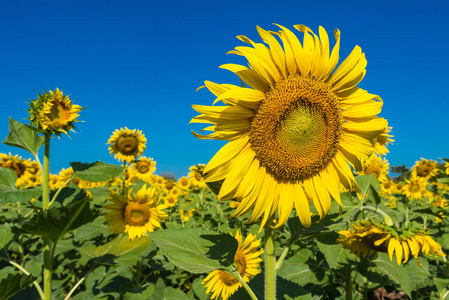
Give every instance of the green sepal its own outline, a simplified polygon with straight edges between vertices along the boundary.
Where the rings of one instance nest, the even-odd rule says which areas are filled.
[[[20,274],[8,274],[8,277],[0,281],[0,300],[6,300],[27,287],[37,279],[33,275]]]
[[[221,180],[213,182],[206,182],[206,184],[209,188],[214,194],[218,195],[223,184],[225,179],[221,179]]]
[[[235,270],[233,265],[234,261],[234,257],[238,246],[238,242],[235,238],[228,234],[211,231],[202,230],[194,228],[172,228],[148,233],[149,237],[154,241],[164,255],[178,267],[192,273],[207,273],[219,269],[231,272]]]
[[[9,133],[7,137],[3,141],[4,144],[11,146],[20,148],[25,150],[32,154],[38,160],[38,149],[43,145],[45,141],[44,137],[37,134],[39,132],[31,126],[23,124],[9,117]]]
[[[29,222],[24,224],[20,227],[13,227],[11,232],[19,234],[31,234],[46,237],[56,243],[60,239],[67,233],[93,221],[99,214],[99,210],[91,210],[89,203],[89,197],[81,191],[76,198],[83,198],[80,200],[67,204],[66,206],[54,207],[48,210],[41,211],[34,216]]]
[[[75,162],[69,163],[75,172],[73,176],[89,182],[101,182],[106,181],[114,177],[117,177],[123,173],[125,169],[123,166],[114,165],[106,163],[99,161],[92,163],[85,163]]]
[[[21,190],[16,190],[16,183],[17,177],[15,173],[12,169],[0,167],[0,203],[4,204],[7,203],[17,203],[15,202],[23,203],[31,200],[31,199],[39,197],[42,193],[42,187],[37,187],[29,189]]]

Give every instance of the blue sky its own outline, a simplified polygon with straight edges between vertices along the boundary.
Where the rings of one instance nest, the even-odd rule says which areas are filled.
[[[281,24],[291,29],[294,24],[305,24],[317,33],[319,24],[328,31],[333,46],[332,30],[338,27],[341,31],[340,63],[347,56],[355,45],[360,45],[368,60],[367,74],[359,86],[383,98],[384,104],[381,116],[389,120],[396,140],[387,157],[391,165],[412,165],[421,157],[438,160],[442,157],[449,157],[449,141],[447,134],[449,127],[448,50],[449,5],[447,1],[260,1],[125,1],[78,1],[8,1],[0,1],[0,87],[0,139],[4,139],[8,132],[8,117],[21,120],[27,117],[28,100],[36,97],[36,92],[58,88],[71,95],[76,104],[87,107],[81,113],[78,133],[51,140],[51,173],[57,173],[73,161],[118,163],[109,154],[106,143],[113,131],[122,127],[141,129],[148,139],[145,155],[157,161],[157,172],[170,171],[179,176],[187,175],[189,166],[199,163],[206,163],[224,143],[219,141],[197,140],[190,132],[201,127],[187,124],[197,113],[191,108],[192,104],[210,105],[215,97],[206,90],[194,91],[206,80],[222,83],[240,84],[236,75],[217,67],[226,63],[245,63],[241,58],[225,53],[243,43],[234,38],[242,34],[260,43],[256,24],[267,30],[278,30],[272,23]],[[29,154],[1,143],[0,152],[19,154],[28,159]]]

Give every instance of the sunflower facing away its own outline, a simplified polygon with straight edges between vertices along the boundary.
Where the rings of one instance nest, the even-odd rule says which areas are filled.
[[[151,232],[160,228],[162,223],[168,216],[163,210],[168,206],[164,204],[159,204],[159,200],[156,194],[156,189],[152,188],[146,188],[145,184],[141,189],[134,194],[131,188],[126,197],[120,194],[112,193],[109,199],[112,203],[102,207],[110,211],[106,215],[106,222],[111,226],[110,230],[117,234],[123,232],[127,232],[131,240],[137,237],[140,237],[147,232]]]
[[[258,268],[262,260],[259,256],[263,253],[263,249],[257,250],[261,243],[261,240],[256,240],[256,235],[249,234],[242,244],[242,236],[240,230],[236,233],[235,238],[238,242],[238,247],[234,259],[234,266],[244,281],[247,282],[254,276],[261,272]],[[216,299],[221,298],[225,300],[229,298],[242,284],[233,276],[226,272],[219,270],[215,270],[208,274],[208,276],[203,280],[202,284],[204,284],[207,289],[207,294],[212,293],[211,299]]]
[[[73,101],[69,99],[69,95],[65,95],[57,87],[54,92],[50,90],[48,94],[45,90],[42,95],[38,93],[38,99],[31,102],[29,111],[31,124],[50,133],[58,135],[62,133],[68,134],[68,131],[75,128],[74,123],[78,121],[79,112],[85,108],[78,105],[73,104]]]
[[[107,144],[109,144],[109,150],[111,154],[115,154],[114,157],[120,161],[130,163],[143,153],[146,148],[146,144],[147,140],[145,136],[141,130],[137,130],[135,129],[131,130],[126,127],[119,130],[116,129],[108,140]]]
[[[192,119],[191,123],[206,123],[213,124],[202,130],[214,131],[206,136],[193,132],[197,138],[225,140],[230,141],[218,151],[204,169],[206,183],[224,180],[217,199],[226,200],[236,199],[240,204],[231,216],[236,218],[252,210],[248,223],[254,222],[262,216],[261,228],[277,212],[276,228],[282,226],[288,218],[294,205],[303,226],[311,226],[311,210],[308,204],[313,203],[321,218],[325,217],[331,206],[331,196],[340,204],[340,182],[348,189],[359,189],[354,179],[350,165],[358,172],[363,168],[359,160],[370,156],[373,151],[373,142],[388,126],[388,121],[378,117],[383,103],[379,96],[372,94],[356,86],[364,78],[367,61],[359,46],[355,47],[349,56],[336,68],[339,58],[340,32],[337,28],[334,33],[336,43],[331,52],[327,32],[319,27],[319,37],[304,25],[294,25],[296,29],[305,34],[302,44],[294,33],[285,27],[277,25],[281,30],[277,32],[269,32],[257,26],[261,39],[269,46],[254,42],[243,35],[237,38],[250,45],[236,47],[231,53],[243,56],[247,59],[249,67],[235,64],[222,64],[221,68],[234,72],[247,86],[205,82],[206,87],[217,97],[213,103],[222,102],[224,106],[211,106],[193,105],[194,109],[201,114]]]
[[[441,245],[434,240],[434,238],[426,234],[421,230],[412,229],[404,230],[400,230],[384,225],[376,223],[372,221],[366,221],[362,220],[357,222],[353,230],[346,230],[338,232],[341,236],[337,241],[342,244],[344,248],[349,249],[357,255],[362,255],[365,257],[369,254],[377,255],[377,252],[383,252],[388,253],[391,261],[393,261],[393,254],[395,254],[397,264],[406,263],[411,255],[415,258],[419,265],[422,266],[418,259],[419,254],[420,255],[433,253],[434,256],[446,256],[441,249]],[[404,261],[401,260],[404,255]]]

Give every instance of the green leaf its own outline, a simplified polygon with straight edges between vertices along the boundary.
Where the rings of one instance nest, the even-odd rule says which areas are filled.
[[[348,251],[350,250],[344,249],[342,245],[336,242],[338,235],[336,232],[333,232],[319,237],[315,240],[320,251],[323,253],[330,268],[335,269],[340,267],[347,262],[347,260],[355,256]]]
[[[399,285],[401,289],[403,289],[407,295],[411,296],[412,291],[414,291],[418,289],[421,283],[422,283],[432,275],[423,268],[419,266],[415,260],[413,259],[404,265],[397,265],[396,260],[391,261],[386,253],[379,253],[377,258],[373,262],[377,265],[373,269],[377,272],[387,275],[390,279]]]
[[[324,269],[316,265],[312,259],[313,254],[310,250],[305,248],[298,251],[295,255],[288,259],[284,261],[279,271],[278,270],[278,275],[283,278],[298,284],[301,286],[304,286],[309,283],[316,284],[324,279]]]
[[[7,203],[13,203],[18,202],[23,203],[35,198],[39,197],[42,193],[42,188],[38,187],[30,189],[22,190],[16,190],[16,181],[17,177],[15,173],[12,169],[0,167],[0,203],[4,204]]]
[[[173,229],[159,230],[148,234],[151,239],[155,242],[163,254],[176,265],[181,268],[192,273],[207,273],[217,269],[233,271],[234,256],[238,246],[237,240],[229,234],[220,233],[192,228],[187,229],[183,228],[180,229],[174,228]]]
[[[124,167],[116,165],[108,164],[98,161],[90,164],[86,163],[75,162],[69,163],[75,172],[73,176],[89,182],[102,182],[118,176],[124,171]]]
[[[380,185],[378,181],[371,173],[367,175],[358,176],[355,178],[357,182],[361,189],[363,199],[369,199],[373,201],[376,205],[380,203],[381,201],[380,197],[379,196],[378,191],[380,191]]]
[[[29,223],[23,224],[21,228],[17,227],[12,228],[14,233],[23,234],[31,234],[38,235],[50,238],[54,242],[56,242],[68,232],[76,229],[94,220],[99,214],[98,210],[91,210],[89,206],[89,198],[80,191],[80,197],[85,199],[70,203],[66,206],[56,207],[40,212],[31,219]]]
[[[127,235],[119,235],[110,242],[102,246],[90,245],[80,250],[82,255],[92,259],[95,263],[108,265],[119,264],[131,267],[131,266],[141,259],[141,254],[149,247],[151,240],[145,236],[141,238],[130,240]]]
[[[33,275],[19,274],[9,274],[7,278],[0,281],[0,300],[5,300],[11,297],[17,293],[24,289],[37,279]]]
[[[38,160],[38,149],[45,143],[45,138],[37,134],[37,130],[31,126],[23,124],[9,117],[9,133],[3,142],[4,144],[16,147],[21,148],[29,152]]]
[[[201,300],[206,300],[210,299],[209,295],[206,293],[207,289],[202,283],[204,276],[202,276],[200,277],[195,279],[192,284],[192,288],[195,295],[195,296]]]

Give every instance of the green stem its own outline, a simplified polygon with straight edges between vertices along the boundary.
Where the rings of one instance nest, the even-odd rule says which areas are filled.
[[[283,252],[280,257],[277,261],[276,264],[276,270],[277,272],[280,268],[290,248],[290,245],[289,245],[284,248]]]
[[[242,285],[248,293],[252,300],[258,300],[257,296],[256,296],[252,290],[248,285],[243,279],[240,274],[237,271],[231,274],[242,284]]]
[[[351,267],[352,266],[348,265],[346,271],[346,282],[345,284],[346,298],[344,299],[348,300],[352,300],[352,282],[351,271]]]
[[[70,298],[71,296],[74,292],[85,279],[85,277],[84,277],[80,279],[67,295],[64,299],[65,300],[71,299]]]
[[[71,177],[64,182],[63,184],[58,190],[53,197],[50,203],[49,204],[48,208],[51,207],[51,206],[55,201],[57,197],[64,187],[66,187],[67,184],[72,180],[73,176]]]
[[[44,267],[44,278],[43,282],[44,286],[44,300],[51,300],[51,287],[52,267],[52,263],[53,259],[52,254],[52,247],[53,249],[52,241],[48,238],[44,236],[44,247],[43,251]],[[47,210],[49,207],[49,176],[50,154],[50,134],[44,134],[45,140],[44,158],[43,175],[43,210]]]
[[[376,207],[368,206],[360,206],[358,210],[354,216],[354,220],[357,219],[358,215],[362,212],[366,211],[370,211],[376,213],[382,217],[385,224],[389,226],[393,226],[393,221],[389,215],[384,212],[380,209]]]
[[[264,256],[265,264],[265,300],[276,300],[276,266],[275,243],[275,230],[267,225],[265,227],[265,243],[264,252],[265,258]]]
[[[21,271],[27,275],[30,275],[30,273],[24,268],[18,264],[12,261],[9,261],[10,264],[14,266]],[[43,298],[44,300],[44,293],[42,289],[36,280],[35,282],[34,280],[33,284],[36,288],[42,300]]]

